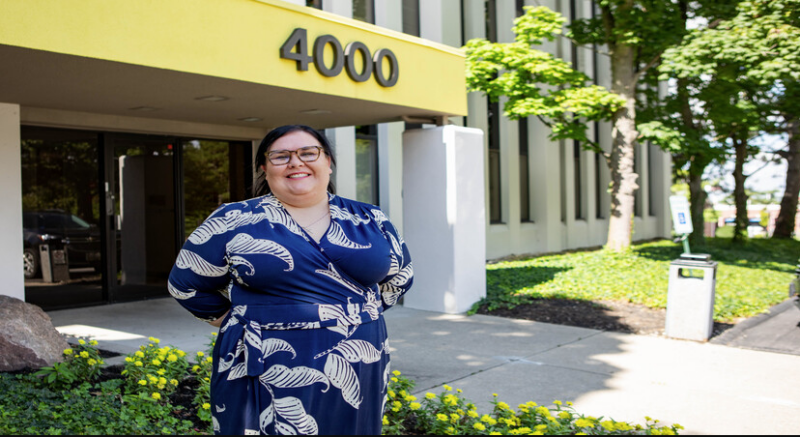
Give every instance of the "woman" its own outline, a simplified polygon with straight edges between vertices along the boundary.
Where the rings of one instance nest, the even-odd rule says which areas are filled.
[[[268,133],[257,151],[256,164],[266,175],[261,197],[223,205],[192,233],[179,254],[169,278],[169,292],[196,317],[221,327],[214,351],[211,395],[214,431],[221,434],[380,434],[389,370],[389,347],[382,312],[396,303],[412,284],[413,270],[408,250],[392,224],[377,207],[333,195],[330,180],[333,158],[330,144],[324,136],[307,126],[283,126]]]

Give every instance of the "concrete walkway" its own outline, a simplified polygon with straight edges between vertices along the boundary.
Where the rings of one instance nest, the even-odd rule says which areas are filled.
[[[423,395],[427,391],[439,392],[443,383],[462,389],[464,396],[478,404],[480,411],[489,411],[493,392],[512,406],[531,400],[544,405],[554,400],[573,401],[579,413],[641,423],[649,416],[667,423],[679,423],[686,428],[683,434],[800,434],[800,355],[760,351],[729,346],[608,332],[487,316],[446,315],[397,307],[386,313],[392,353],[392,367],[417,382],[415,394]],[[48,312],[60,332],[76,335],[92,335],[99,341],[101,348],[124,353],[132,352],[151,335],[191,353],[204,349],[213,328],[193,318],[170,298],[97,307]]]

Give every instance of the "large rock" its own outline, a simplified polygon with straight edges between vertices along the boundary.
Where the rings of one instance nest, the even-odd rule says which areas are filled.
[[[11,371],[49,366],[62,359],[63,350],[70,347],[67,341],[54,327],[49,316],[39,307],[8,296],[0,296],[0,371]]]

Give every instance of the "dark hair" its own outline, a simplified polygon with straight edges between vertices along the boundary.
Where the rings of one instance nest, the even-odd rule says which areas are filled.
[[[321,145],[325,154],[330,158],[333,166],[337,165],[336,164],[331,143],[321,132],[305,125],[286,125],[271,130],[262,140],[258,148],[255,159],[255,166],[260,171],[262,166],[266,165],[266,154],[270,146],[280,138],[289,133],[297,131],[303,131],[313,136]],[[265,176],[262,170],[257,179],[261,179],[254,194],[256,197],[265,195],[271,192]],[[332,180],[328,185],[328,192],[335,194],[335,188]]]

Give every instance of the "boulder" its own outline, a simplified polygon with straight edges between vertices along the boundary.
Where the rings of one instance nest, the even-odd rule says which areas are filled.
[[[69,348],[68,342],[54,327],[49,316],[39,307],[8,296],[0,296],[0,371],[4,372],[48,366],[62,360],[64,349]]]

